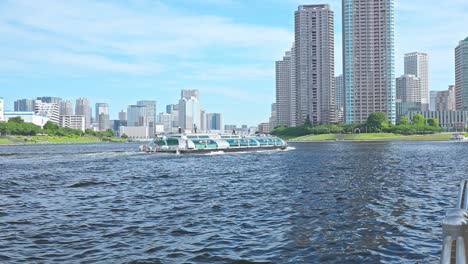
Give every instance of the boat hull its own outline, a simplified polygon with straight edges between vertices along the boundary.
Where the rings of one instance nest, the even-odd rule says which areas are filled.
[[[148,151],[144,151],[147,153],[167,153],[178,154],[176,153],[185,154],[204,154],[216,152],[232,153],[237,152],[252,152],[266,150],[283,150],[287,148],[287,146],[266,146],[262,147],[235,147],[223,149],[194,149],[174,150],[170,150]]]

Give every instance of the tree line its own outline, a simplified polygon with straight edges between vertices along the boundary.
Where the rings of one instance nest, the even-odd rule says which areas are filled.
[[[82,130],[62,127],[48,120],[42,129],[41,127],[31,123],[27,123],[20,117],[15,117],[10,119],[6,122],[0,122],[0,135],[11,135],[32,136],[39,135],[39,134],[55,136],[81,137],[86,135],[91,136],[101,137],[102,138],[109,137],[109,138],[114,136],[114,132],[111,128],[105,131],[98,132],[88,129],[83,132]]]
[[[426,120],[423,115],[418,114],[414,115],[411,122],[407,116],[401,116],[396,125],[388,122],[388,119],[386,114],[382,112],[377,112],[370,114],[366,122],[362,123],[345,124],[341,123],[334,124],[312,125],[308,117],[303,125],[294,127],[278,126],[271,132],[271,134],[285,138],[291,138],[314,134],[332,134],[355,133],[380,133],[382,132],[406,135],[423,134],[429,134],[440,133],[443,129],[439,126],[437,118],[429,118]]]

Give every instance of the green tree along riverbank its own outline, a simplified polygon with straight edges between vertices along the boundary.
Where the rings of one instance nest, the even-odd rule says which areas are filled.
[[[0,122],[0,144],[14,144],[37,143],[91,143],[108,141],[109,142],[122,142],[127,140],[125,139],[115,137],[112,129],[101,132],[97,132],[90,130],[83,131],[75,129],[61,127],[49,120],[42,129],[41,127],[31,123],[27,123],[19,117],[18,117],[8,119],[8,122]]]
[[[448,140],[451,134],[441,134],[442,129],[438,124],[438,120],[433,118],[426,119],[421,115],[415,115],[411,122],[405,115],[401,117],[396,126],[387,121],[387,117],[385,113],[377,112],[371,114],[368,118],[367,122],[363,123],[349,124],[335,124],[313,125],[308,122],[301,126],[291,127],[278,126],[270,133],[284,139],[289,140],[317,141],[330,140]]]

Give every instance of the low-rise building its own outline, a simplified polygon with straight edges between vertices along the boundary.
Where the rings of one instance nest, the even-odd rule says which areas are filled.
[[[18,117],[19,117],[27,123],[31,123],[41,127],[41,128],[50,120],[48,117],[35,114],[35,112],[26,112],[16,111],[12,111],[10,112],[4,112],[4,120],[7,121],[11,118]]]
[[[149,139],[150,137],[150,130],[148,126],[120,126],[119,129],[119,135],[121,136],[125,134],[126,135],[131,139]]]
[[[86,128],[86,119],[84,115],[64,115],[60,116],[60,124],[58,124],[62,127],[65,127],[74,129],[78,129],[84,132]]]
[[[225,125],[224,128],[224,130],[228,131],[237,130],[237,125]]]
[[[162,125],[156,125],[154,129],[155,130],[155,134],[161,134],[165,133],[165,127]],[[153,136],[155,135],[150,135]]]
[[[268,123],[260,123],[258,126],[258,132],[262,134],[266,134],[270,132],[270,124]]]
[[[468,111],[423,111],[425,112],[417,111],[410,111],[407,115],[410,120],[412,120],[415,114],[419,114],[423,116],[427,119],[430,118],[434,118],[438,119],[439,126],[447,130],[454,130],[463,129],[467,127],[468,123]]]
[[[401,99],[397,99],[396,102],[396,109],[397,123],[401,116],[404,116],[408,114],[408,112],[413,111],[421,111],[421,107],[422,107],[420,102],[402,102],[402,100]]]

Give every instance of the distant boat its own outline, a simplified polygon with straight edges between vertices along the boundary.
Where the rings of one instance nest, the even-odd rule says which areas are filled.
[[[275,136],[268,135],[252,136],[233,135],[223,134],[174,134],[172,135],[164,135],[154,139],[151,143],[139,146],[140,152],[155,153],[204,153],[216,151],[231,152],[276,149],[287,149],[287,143],[283,140]]]
[[[450,140],[457,141],[468,141],[468,138],[464,136],[466,135],[463,133],[455,133],[454,135],[453,133],[450,139]]]

